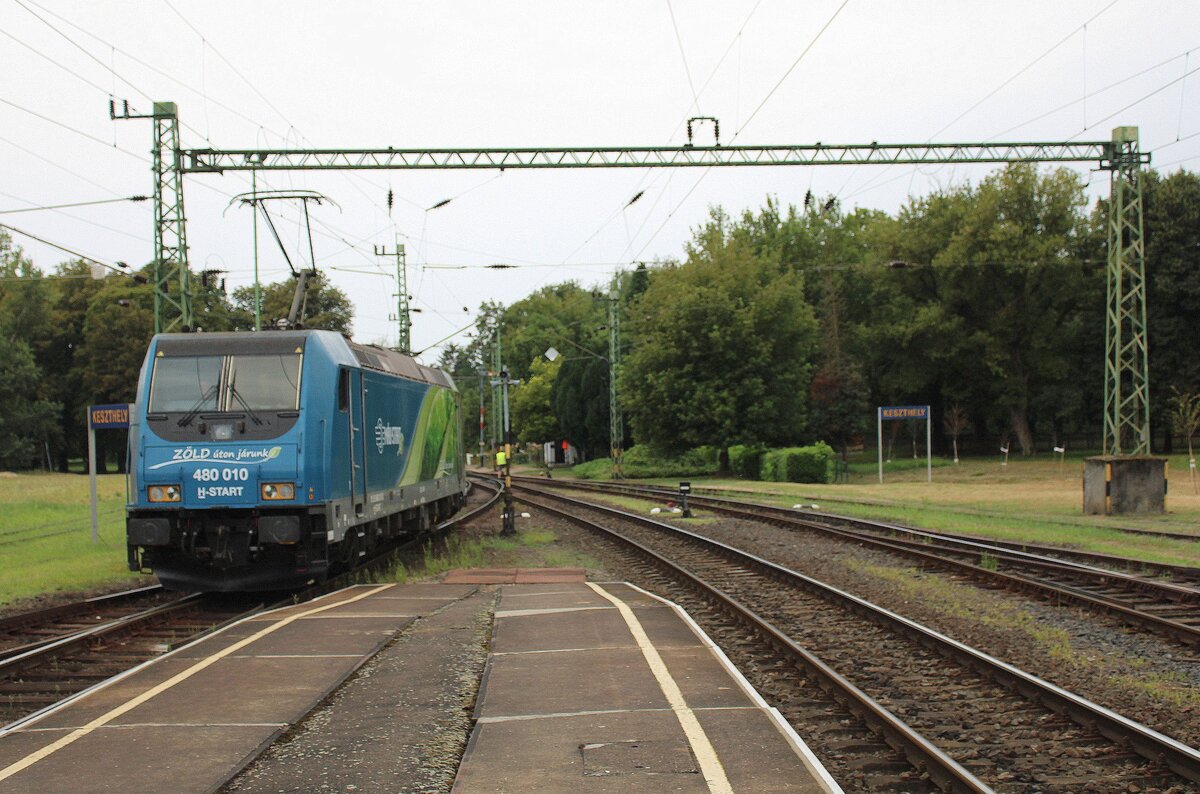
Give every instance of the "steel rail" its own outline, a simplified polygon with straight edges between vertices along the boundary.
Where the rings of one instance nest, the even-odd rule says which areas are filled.
[[[1119,714],[891,611],[805,575],[729,545],[665,523],[610,507],[592,504],[557,493],[539,490],[523,482],[521,487],[543,496],[580,508],[593,510],[659,530],[710,549],[799,586],[857,614],[864,616],[985,675],[1005,687],[1043,705],[1085,727],[1093,728],[1113,742],[1126,745],[1148,760],[1165,762],[1172,771],[1194,782],[1200,782],[1200,751]]]
[[[0,632],[14,632],[32,624],[44,623],[59,618],[66,617],[95,608],[106,608],[112,605],[163,591],[162,586],[156,584],[120,592],[93,597],[78,602],[42,608],[0,617]]]
[[[103,624],[74,633],[20,653],[0,659],[0,679],[26,668],[111,635],[130,630],[138,625],[170,613],[198,605],[203,597],[202,593],[191,593],[171,602],[113,620]]]
[[[1194,601],[1199,594],[1191,588],[1146,579],[1119,572],[1032,554],[1019,555],[1009,550],[971,541],[966,548],[942,547],[942,555],[931,550],[931,541],[960,542],[953,538],[944,539],[937,533],[899,527],[895,528],[927,540],[919,541],[880,537],[874,534],[831,526],[796,516],[793,511],[771,506],[700,497],[689,499],[693,504],[742,518],[748,518],[811,530],[904,555],[931,565],[954,569],[979,578],[988,579],[1017,590],[1036,593],[1110,613],[1131,625],[1157,632],[1190,646],[1200,646],[1200,627],[1130,605],[1127,601],[1091,592],[1067,584],[1051,582],[1014,572],[1007,572],[949,557],[944,554],[969,554],[980,560],[989,555],[1016,565],[1043,571],[1052,571],[1070,577],[1085,577],[1102,582],[1117,581],[1141,591],[1159,594],[1163,599],[1171,602]],[[555,486],[603,493],[610,490],[623,493],[661,496],[674,494],[624,485],[618,486],[559,482]],[[878,525],[838,516],[845,522]],[[522,481],[548,484],[543,480],[526,478]]]
[[[994,546],[1014,552],[1024,553],[1057,561],[1081,565],[1085,562],[1096,565],[1143,569],[1200,582],[1200,568],[1140,560],[1097,552],[1091,552],[1016,541],[1008,541],[945,531],[934,532],[878,520],[847,516],[815,510],[805,510],[804,515],[826,520],[864,526],[890,532],[937,537]],[[689,499],[724,504],[750,506],[794,516],[794,512],[786,508],[754,502],[748,502],[717,496],[693,496]],[[623,484],[619,487],[667,497],[677,496],[677,492],[665,486]],[[1144,532],[1143,534],[1168,537],[1177,540],[1200,540],[1200,536],[1190,536],[1177,533],[1160,533]],[[562,483],[569,487],[602,488],[608,485],[597,483]],[[1183,591],[1200,595],[1200,587],[1184,587]],[[1109,571],[1102,567],[1096,569]]]
[[[994,791],[920,733],[814,655],[810,653],[772,624],[716,587],[703,580],[654,551],[604,526],[523,495],[516,498],[604,534],[644,557],[728,610],[762,634],[768,642],[790,656],[816,679],[822,688],[831,694],[895,749],[902,753],[915,768],[924,772],[944,791],[984,794]]]
[[[692,494],[705,495],[726,499],[732,495],[756,498],[771,496],[785,498],[789,495],[776,492],[766,492],[740,488],[693,485]],[[1200,541],[1200,534],[1188,534],[1182,531],[1157,530],[1118,525],[1105,526],[1110,529],[1123,533],[1180,540]],[[838,504],[865,505],[883,507],[903,507],[901,504],[880,500],[864,500],[822,495],[820,501]],[[1077,528],[1084,525],[1080,522],[1042,515],[1041,521],[1069,528]],[[1072,553],[1085,557],[1094,557],[1100,560],[1123,560],[1118,556],[1095,552],[1072,551]],[[979,509],[964,508],[960,506],[952,508],[953,512],[969,515],[995,515]],[[847,518],[836,514],[814,510],[812,514],[834,518]],[[1018,542],[994,541],[1001,544],[1010,544],[1014,547],[1036,546],[1036,544],[1025,544]],[[647,485],[648,488],[658,488],[669,492],[669,487]],[[960,535],[967,538],[988,539],[969,535]],[[1166,567],[1173,567],[1168,564],[1157,563]]]

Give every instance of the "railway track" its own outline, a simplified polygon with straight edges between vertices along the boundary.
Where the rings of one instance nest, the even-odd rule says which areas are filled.
[[[1200,569],[1045,546],[991,540],[967,535],[924,530],[887,523],[710,497],[690,496],[690,504],[733,517],[765,522],[789,529],[815,532],[910,557],[923,565],[952,571],[1011,590],[1033,594],[1057,603],[1070,603],[1109,613],[1132,626],[1148,630],[1193,647],[1200,647]],[[523,478],[521,482],[655,499],[679,498],[677,492],[658,487],[615,484],[550,482],[534,478]]]
[[[835,775],[862,789],[913,791],[925,779],[948,791],[1061,792],[1088,790],[1125,791],[1185,791],[1200,780],[1200,752],[907,619],[817,581],[721,543],[657,521],[575,499],[522,482],[517,498],[601,532],[641,559],[650,583],[670,597],[701,602],[685,605],[704,622],[717,613],[723,620],[711,631],[733,656],[740,656],[767,679],[778,708],[800,729]],[[907,773],[897,769],[897,751],[910,766]],[[859,730],[851,730],[843,714],[853,713]],[[830,695],[813,699],[814,683]],[[837,700],[840,711],[829,708],[828,697]]]
[[[425,539],[424,535],[400,547],[386,549],[357,568],[277,601],[279,595],[270,596],[271,604],[263,600],[263,594],[176,594],[157,585],[76,603],[10,616],[0,620],[0,652],[0,726],[24,719],[150,659],[194,641],[223,626],[264,609],[309,600],[370,575],[375,568],[388,565],[397,552],[408,546],[419,546]],[[500,493],[496,484],[483,482],[483,496],[476,505],[439,524],[436,531],[445,531],[493,507]]]
[[[5,724],[30,715],[159,655],[196,639],[220,626],[264,608],[260,600],[209,594],[190,594],[53,640],[0,660],[0,724]]]
[[[83,601],[39,609],[0,617],[0,661],[51,643],[68,636],[135,614],[143,609],[160,604],[178,597],[156,584],[87,599]]]

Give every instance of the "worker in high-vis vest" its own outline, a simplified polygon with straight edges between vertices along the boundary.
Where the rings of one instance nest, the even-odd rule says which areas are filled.
[[[504,449],[497,452],[495,457],[497,470],[504,468],[507,462],[507,457]]]

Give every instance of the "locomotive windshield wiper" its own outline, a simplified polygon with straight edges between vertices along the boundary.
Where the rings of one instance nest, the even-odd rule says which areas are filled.
[[[215,396],[219,385],[215,384],[205,391],[193,406],[177,423],[179,427],[185,427],[203,410],[205,405],[211,398]]]
[[[262,425],[263,421],[248,404],[236,389],[235,383],[236,377],[236,372],[230,382],[229,391],[230,395],[247,413],[256,425]]]

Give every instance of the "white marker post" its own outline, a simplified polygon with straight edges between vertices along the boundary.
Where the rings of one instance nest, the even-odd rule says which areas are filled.
[[[98,509],[96,469],[95,431],[92,421],[92,408],[88,407],[86,416],[88,431],[88,460],[90,503],[91,538],[93,543],[98,543],[99,539],[98,532]]]
[[[878,473],[879,483],[883,484],[883,466],[882,443],[882,420],[883,406],[877,407],[877,440],[878,462]]]

